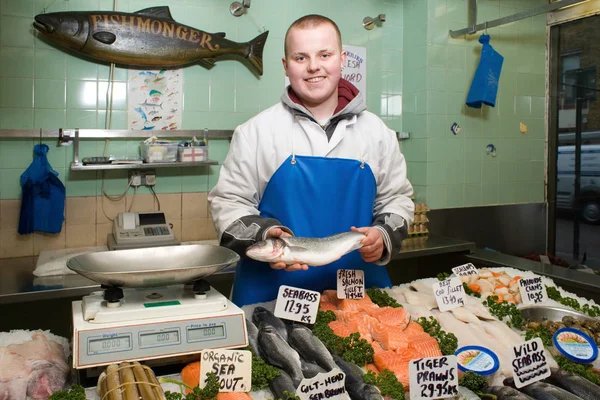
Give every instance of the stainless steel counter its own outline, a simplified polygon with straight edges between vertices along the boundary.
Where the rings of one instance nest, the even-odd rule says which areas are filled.
[[[100,289],[100,284],[78,275],[67,275],[43,277],[37,277],[33,275],[37,259],[36,257],[26,257],[22,258],[4,259],[0,260],[0,304],[18,303],[63,298],[81,297]],[[430,237],[418,245],[404,246],[401,251],[393,260],[414,258],[449,253],[475,253],[475,243],[457,239],[442,237]],[[226,275],[232,275],[234,270],[226,270],[218,274],[220,280]]]

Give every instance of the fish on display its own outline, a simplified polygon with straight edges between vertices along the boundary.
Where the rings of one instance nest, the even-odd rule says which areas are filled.
[[[260,358],[261,357],[260,352],[258,345],[258,328],[251,321],[246,318],[245,320],[248,334],[248,339],[249,345],[252,350],[256,356]]]
[[[287,399],[288,397],[285,392],[295,394],[296,388],[290,376],[283,370],[279,369],[281,375],[275,378],[269,382],[269,387],[276,399]]]
[[[252,317],[252,321],[256,326],[260,330],[263,326],[268,325],[274,327],[283,339],[287,342],[288,340],[288,334],[287,329],[284,322],[273,314],[272,312],[263,307],[258,306],[254,309]]]
[[[273,326],[266,324],[259,329],[258,338],[258,342],[262,358],[272,365],[280,368],[286,371],[290,376],[296,388],[304,377],[302,372],[300,358],[299,354],[293,349],[289,345],[281,336]]]
[[[328,372],[337,367],[335,362],[329,351],[321,341],[321,340],[316,337],[308,327],[299,324],[288,325],[288,341],[291,347],[301,354],[303,359],[317,364]]]
[[[333,359],[339,368],[345,375],[345,387],[352,400],[383,400],[379,390],[372,385],[366,384],[363,379],[364,371],[354,363],[345,361],[343,358],[337,355],[333,355]]]
[[[480,398],[479,396],[469,389],[465,387],[459,385],[458,390],[459,394],[458,399],[461,400],[479,400]]]
[[[339,259],[346,254],[363,246],[361,242],[366,236],[363,233],[351,231],[322,238],[313,238],[286,236],[287,237],[270,238],[256,243],[248,247],[246,251],[246,255],[255,260],[265,262],[283,262],[289,265],[297,263],[301,263],[313,266],[320,266],[329,264]]]
[[[600,387],[579,375],[559,369],[552,368],[551,375],[548,379],[549,383],[553,384],[574,394],[585,400],[595,400],[600,399]]]
[[[35,15],[34,27],[51,42],[57,43],[70,49],[77,53],[102,61],[123,65],[154,68],[163,67],[170,68],[199,63],[208,68],[213,66],[218,57],[234,55],[246,59],[260,76],[263,72],[262,54],[268,34],[268,30],[247,43],[238,43],[225,39],[225,33],[209,33],[178,23],[173,19],[167,6],[147,8],[133,13],[104,11],[90,11],[60,12]]]
[[[317,364],[312,362],[308,361],[301,357],[301,368],[304,378],[310,379],[316,376],[317,374],[322,373],[327,373],[327,371]]]
[[[482,392],[489,394],[497,396],[497,400],[535,400],[535,399],[521,392],[514,388],[507,386],[489,386]]]
[[[538,381],[523,387],[519,388],[520,391],[538,400],[581,400],[580,397],[560,388],[542,381]],[[504,380],[504,384],[508,386],[514,387],[514,382],[513,378],[508,378]]]

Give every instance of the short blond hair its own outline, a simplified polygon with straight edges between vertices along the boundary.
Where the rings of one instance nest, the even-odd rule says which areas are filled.
[[[324,24],[330,24],[334,29],[338,38],[339,48],[340,52],[342,49],[342,44],[341,33],[336,23],[332,20],[324,16],[315,14],[309,14],[298,19],[291,24],[286,33],[284,41],[284,54],[286,58],[288,55],[288,46],[287,41],[290,31],[294,28],[303,29],[314,28],[320,26]]]

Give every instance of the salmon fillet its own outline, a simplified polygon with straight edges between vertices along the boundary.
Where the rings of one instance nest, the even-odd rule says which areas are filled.
[[[409,342],[409,347],[415,350],[419,355],[419,357],[433,357],[442,356],[437,340],[425,333],[421,334],[421,336],[414,338]]]
[[[332,330],[334,334],[340,337],[347,337],[351,334],[355,332],[357,332],[345,323],[340,321],[331,321],[328,325]]]
[[[324,311],[337,311],[338,309],[336,306],[328,302],[321,302],[319,308],[319,310]]]
[[[345,311],[360,310],[367,310],[371,308],[378,308],[378,306],[372,302],[365,292],[363,299],[341,299],[337,304],[338,308]]]
[[[409,334],[425,332],[421,325],[413,321],[410,321],[406,329],[404,330],[405,334]]]
[[[368,371],[366,372],[371,371],[377,375],[379,373],[379,369],[377,367],[374,363],[370,363],[366,365],[366,370]]]
[[[381,323],[398,327],[400,327],[403,329],[407,327],[410,322],[410,315],[404,308],[400,307],[396,308],[390,307],[384,307],[380,308],[372,308],[368,310],[369,315],[377,319]]]
[[[404,348],[408,347],[408,341],[409,335],[404,334],[404,328],[392,326],[380,323],[372,325],[371,335],[373,339],[378,342],[387,350],[395,350],[399,348]]]
[[[392,351],[384,351],[374,355],[374,362],[377,367],[380,371],[387,369],[391,371],[404,386],[407,391],[409,384],[409,371],[408,369],[409,361],[403,360],[402,356]]]
[[[217,400],[252,400],[252,398],[248,393],[242,392],[219,392],[217,396]]]

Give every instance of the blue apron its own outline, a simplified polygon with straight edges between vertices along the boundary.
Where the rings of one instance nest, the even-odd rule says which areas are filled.
[[[35,144],[34,149],[34,159],[26,171],[22,174],[20,179],[22,187],[22,198],[18,231],[20,235],[30,234],[36,231],[50,233],[57,233],[61,232],[64,216],[66,193],[65,187],[58,177],[58,172],[53,170],[47,159],[49,148],[46,144]]]
[[[285,226],[289,228],[299,237],[323,237],[351,230],[351,226],[360,227],[371,226],[373,219],[373,209],[376,192],[376,181],[369,166],[357,160],[334,158],[303,156],[290,156],[274,174],[268,183],[258,208],[264,218],[276,218]],[[269,264],[243,258],[236,268],[232,300],[238,306],[270,301],[276,299],[280,285],[285,285],[313,290],[321,292],[327,289],[337,289],[337,269],[359,269],[365,271],[365,287],[390,287],[391,283],[386,267],[364,262],[358,251],[354,251],[327,266],[311,267],[306,271],[290,272],[272,269]]]

